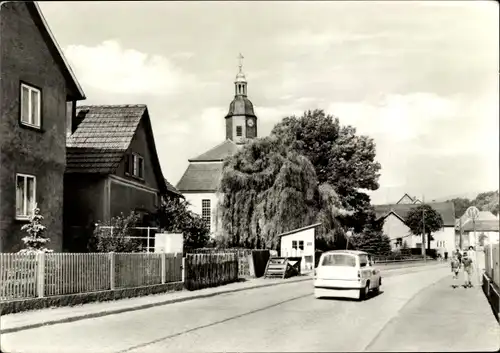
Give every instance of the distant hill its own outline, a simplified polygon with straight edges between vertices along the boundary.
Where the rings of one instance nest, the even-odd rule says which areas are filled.
[[[432,198],[432,200],[434,200],[437,202],[442,202],[450,200],[457,198],[466,198],[470,200],[472,200],[476,198],[478,194],[479,194],[485,191],[477,191],[475,192],[469,192],[451,195],[445,196],[447,197]]]

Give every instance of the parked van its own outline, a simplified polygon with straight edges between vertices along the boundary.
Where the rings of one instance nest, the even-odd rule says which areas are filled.
[[[367,298],[370,292],[378,293],[382,282],[380,271],[374,265],[370,254],[362,251],[344,250],[327,251],[322,254],[317,268],[314,283],[314,293],[316,298],[327,297],[348,297],[363,300]]]

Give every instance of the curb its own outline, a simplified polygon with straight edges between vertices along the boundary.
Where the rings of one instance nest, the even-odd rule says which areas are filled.
[[[179,298],[169,299],[160,302],[140,305],[129,307],[98,312],[89,313],[76,316],[41,322],[14,327],[6,329],[0,329],[0,334],[14,333],[15,332],[47,326],[95,318],[140,310],[171,304],[193,300],[208,298],[222,294],[226,294],[261,288],[313,280],[313,276],[305,276],[301,278],[289,279],[282,282],[265,284],[259,284],[247,287],[223,290],[214,293],[198,294],[191,296]],[[395,268],[391,269],[387,269],[384,271],[390,271],[404,269],[404,268]],[[405,268],[424,267],[421,265],[415,264],[415,266],[409,266]]]
[[[146,309],[154,307],[199,299],[207,298],[223,294],[233,293],[248,290],[269,287],[279,285],[301,282],[311,280],[313,280],[313,277],[307,277],[287,280],[283,282],[264,284],[260,284],[247,287],[223,290],[213,293],[200,294],[186,297],[170,299],[155,303],[145,304],[130,307],[98,312],[90,313],[72,317],[68,317],[60,319],[19,326],[6,329],[0,329],[0,334],[14,333],[19,331],[64,323],[68,323],[88,319],[135,311]]]

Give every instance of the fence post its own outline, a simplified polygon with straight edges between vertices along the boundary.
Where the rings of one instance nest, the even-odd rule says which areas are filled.
[[[150,228],[148,225],[147,230],[147,253],[151,252],[150,251],[149,248],[150,250]]]
[[[36,269],[38,270],[37,277],[37,294],[39,298],[40,298],[44,297],[45,277],[45,252],[41,252],[36,255],[37,259],[38,268]]]
[[[186,258],[182,257],[181,268],[181,280],[184,284],[185,280],[185,259]]]
[[[110,252],[109,254],[110,264],[110,289],[113,290],[115,289],[115,259],[114,252]]]
[[[161,284],[165,284],[166,280],[166,256],[165,252],[161,252]]]

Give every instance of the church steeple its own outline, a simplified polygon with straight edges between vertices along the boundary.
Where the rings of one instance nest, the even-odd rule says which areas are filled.
[[[247,95],[247,83],[246,78],[242,70],[242,61],[244,58],[241,53],[240,53],[238,57],[239,61],[239,71],[237,75],[236,74],[235,85],[235,96],[242,96],[246,97]]]
[[[247,97],[247,81],[242,69],[242,61],[243,57],[240,52],[238,57],[239,61],[239,70],[236,76],[235,82],[235,96],[230,105],[228,113],[225,118],[226,122],[226,138],[231,140],[238,144],[244,144],[247,139],[257,138],[257,118],[255,115],[251,101]]]

